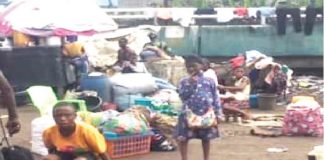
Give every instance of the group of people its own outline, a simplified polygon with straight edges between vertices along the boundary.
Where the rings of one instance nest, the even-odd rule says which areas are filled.
[[[235,86],[225,86],[219,85],[216,74],[214,70],[210,65],[207,59],[203,59],[197,56],[192,57],[185,57],[185,65],[189,76],[181,80],[179,86],[179,95],[184,105],[183,108],[183,112],[181,112],[179,117],[175,135],[176,140],[178,140],[182,160],[187,160],[188,141],[193,138],[197,138],[202,140],[202,144],[204,160],[209,160],[210,140],[218,137],[219,135],[218,127],[212,127],[199,129],[193,129],[189,127],[186,118],[186,114],[185,110],[188,106],[196,115],[202,115],[207,112],[208,108],[212,106],[218,120],[224,120],[224,113],[231,112],[237,112],[247,115],[239,109],[233,107],[221,105],[223,104],[221,102],[224,97],[222,97],[219,91],[221,89],[227,90],[226,94],[226,99],[229,99],[238,97],[241,99],[246,99],[245,93],[249,91],[249,82],[248,78],[244,76],[244,70],[240,67],[234,69],[234,73],[236,80]]]
[[[139,73],[146,72],[145,66],[141,65],[140,65],[139,61],[144,62],[149,62],[157,60],[166,59],[172,59],[172,52],[171,48],[168,47],[165,42],[161,41],[158,40],[158,37],[156,33],[152,32],[151,31],[148,35],[150,42],[146,43],[143,47],[143,49],[139,56],[128,46],[128,40],[125,38],[120,38],[118,42],[119,44],[120,49],[118,51],[118,55],[116,63],[113,66],[114,69],[123,73]]]
[[[285,86],[284,82],[285,78],[281,71],[279,65],[270,64],[266,68],[266,74],[261,73],[265,70],[259,70],[251,69],[247,74],[245,71],[261,59],[257,59],[248,66],[245,65],[233,66],[233,83],[229,84],[219,84],[217,75],[213,66],[211,66],[207,59],[200,58],[199,56],[190,56],[185,58],[185,65],[188,75],[181,80],[178,86],[178,92],[183,104],[182,110],[178,118],[178,123],[175,130],[175,138],[178,142],[180,154],[183,160],[188,160],[188,141],[193,138],[197,138],[202,140],[202,144],[204,160],[209,160],[210,140],[219,137],[218,127],[214,126],[206,128],[189,128],[186,119],[186,109],[190,108],[194,114],[201,115],[205,114],[209,108],[213,108],[217,121],[223,120],[229,114],[236,114],[246,119],[250,118],[248,113],[242,109],[249,108],[249,99],[251,88],[257,83],[263,84],[263,89],[273,92],[280,95],[283,89],[279,87]],[[43,134],[44,145],[49,149],[49,154],[42,160],[94,160],[100,158],[105,160],[109,159],[106,146],[105,139],[101,133],[94,127],[84,123],[75,121],[77,116],[77,107],[70,103],[62,102],[54,105],[52,114],[56,125],[45,130]],[[8,108],[9,119],[6,125],[10,135],[17,133],[20,129],[20,125],[15,107],[15,99],[13,90],[4,75],[0,71],[0,86],[3,105]],[[114,66],[119,66],[124,73],[137,72],[137,64],[138,58],[136,53],[127,46],[127,39],[122,38],[119,41],[118,59]],[[154,58],[170,59],[170,52],[166,46],[155,44],[156,35],[148,34],[152,41],[145,45],[143,51],[140,55],[142,59],[146,60]],[[254,72],[258,72],[257,79],[250,74]],[[262,76],[262,83],[258,82]]]
[[[179,147],[182,160],[188,160],[188,141],[193,138],[202,139],[203,156],[204,160],[209,160],[210,140],[219,137],[218,127],[200,128],[192,128],[188,126],[188,121],[186,121],[186,109],[189,108],[197,115],[204,115],[212,105],[218,121],[228,120],[228,115],[233,115],[241,117],[244,119],[249,119],[250,117],[248,110],[249,106],[249,99],[251,90],[262,90],[262,92],[272,93],[281,96],[285,90],[287,78],[286,74],[281,70],[281,66],[279,64],[272,62],[265,65],[262,69],[254,66],[257,62],[261,61],[264,57],[257,58],[248,64],[242,63],[239,65],[232,65],[232,72],[233,76],[230,76],[232,81],[231,83],[219,84],[215,69],[210,64],[207,59],[204,59],[197,56],[193,56],[185,58],[185,65],[189,76],[182,79],[178,87],[179,95],[183,103],[182,111],[179,116],[178,123],[176,129],[175,138],[179,143]],[[242,59],[244,62],[245,58],[243,55]],[[251,74],[251,73],[256,72],[258,73]]]

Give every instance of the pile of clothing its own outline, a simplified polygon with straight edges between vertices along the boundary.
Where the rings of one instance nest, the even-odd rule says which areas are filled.
[[[322,77],[312,76],[295,76],[291,81],[291,86],[288,87],[288,91],[287,95],[288,99],[290,99],[295,96],[301,95],[314,97],[317,102],[322,105],[323,105],[323,101],[324,85],[324,81]]]

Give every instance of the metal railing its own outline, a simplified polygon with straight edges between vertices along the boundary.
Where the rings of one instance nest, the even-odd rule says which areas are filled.
[[[196,19],[201,19],[212,18],[210,19],[218,18],[219,15],[215,14],[211,14],[207,15],[206,14],[202,15],[194,14],[194,11],[198,9],[196,8],[112,8],[106,9],[107,8],[103,9],[109,16],[110,17],[114,19],[147,19],[156,18],[156,15],[158,11],[162,10],[167,11],[172,15],[172,13],[186,12],[191,18]],[[301,16],[302,18],[306,17],[305,10],[307,9],[304,7],[301,8]],[[237,19],[244,18],[248,18],[245,16],[239,16],[235,14],[233,14],[233,18]],[[226,9],[235,11],[235,8],[221,8],[222,9],[222,10]],[[276,14],[274,14],[269,17],[276,17]],[[220,9],[220,8],[216,8],[213,9],[216,11]],[[256,10],[259,8],[247,8]],[[275,8],[271,8],[269,7],[267,8],[275,10]],[[317,15],[317,17],[322,17],[322,15]],[[288,18],[292,16],[288,15],[287,15]]]

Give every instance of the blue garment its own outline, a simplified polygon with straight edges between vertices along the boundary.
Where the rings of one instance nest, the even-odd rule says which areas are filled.
[[[251,83],[250,82],[251,86],[251,90],[250,94],[256,94],[257,92],[257,88],[255,84],[256,84],[259,77],[259,74],[260,70],[254,69],[252,69],[249,74],[250,81]]]
[[[78,40],[78,36],[66,36],[66,40],[70,43],[76,42]]]
[[[78,74],[85,74],[89,72],[89,63],[88,58],[86,54],[84,54],[84,55],[70,59],[70,63],[74,65],[76,68]]]
[[[155,81],[156,86],[157,84],[158,89],[171,89],[176,90],[177,88],[173,85],[171,84],[167,81],[160,78],[154,77],[153,78]]]
[[[198,74],[198,79],[196,85],[190,82],[189,78],[185,78],[180,81],[179,90],[179,95],[183,103],[182,111],[179,117],[178,124],[176,128],[176,132],[175,135],[178,140],[185,139],[187,140],[192,138],[196,138],[206,140],[212,139],[218,137],[218,127],[213,127],[205,129],[189,129],[186,122],[185,118],[185,114],[186,104],[196,115],[202,115],[207,112],[209,107],[213,107],[217,115],[221,109],[221,106],[218,105],[217,100],[216,86],[214,82],[210,79],[205,77],[204,78],[202,74]]]
[[[261,16],[268,17],[273,16],[271,15],[275,15],[275,11],[276,9],[272,7],[260,7],[259,9],[261,13]]]

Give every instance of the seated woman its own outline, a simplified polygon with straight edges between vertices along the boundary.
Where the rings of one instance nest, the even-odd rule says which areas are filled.
[[[234,86],[228,86],[218,85],[218,88],[226,91],[225,94],[221,95],[220,96],[223,103],[224,112],[226,120],[228,120],[228,115],[237,115],[246,119],[249,118],[249,114],[242,110],[245,109],[249,108],[249,104],[250,86],[250,81],[248,77],[244,76],[245,72],[243,67],[236,67],[233,72],[235,80]]]
[[[136,54],[132,54],[133,55],[130,55],[129,59],[131,60],[127,61],[124,61],[120,67],[121,67],[121,72],[124,73],[148,73],[148,72],[144,64],[145,63],[139,62],[136,60],[138,59]]]
[[[260,71],[261,72],[256,82],[256,85],[258,93],[269,93],[276,94],[277,96],[277,101],[283,100],[287,97],[285,97],[285,92],[287,88],[287,75],[282,71],[281,66],[280,64],[276,63],[272,62],[274,63],[269,64],[266,68]]]
[[[127,46],[128,45],[128,41],[126,38],[122,38],[118,41],[120,49],[118,51],[118,55],[116,63],[113,65],[113,69],[118,72],[127,73],[147,73],[147,71],[144,64],[138,63],[138,57],[134,50]]]
[[[51,127],[47,129],[43,132],[43,140],[45,145],[49,151],[49,155],[43,158],[43,160],[97,160],[100,156],[101,160],[106,160],[110,159],[105,151],[107,151],[105,139],[103,135],[95,128],[91,125],[80,122],[74,122],[77,116],[75,107],[72,103],[60,102],[54,106],[53,111],[53,117],[57,125]]]
[[[169,56],[171,53],[171,48],[168,47],[165,42],[159,41],[158,41],[156,33],[151,32],[151,33],[148,34],[148,36],[150,40],[150,42],[145,44],[142,52],[140,55],[141,58],[144,62],[149,61],[160,60],[164,59],[169,60],[172,58]]]

